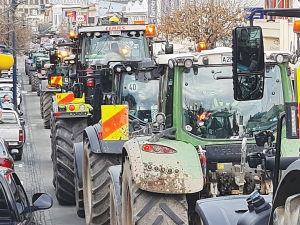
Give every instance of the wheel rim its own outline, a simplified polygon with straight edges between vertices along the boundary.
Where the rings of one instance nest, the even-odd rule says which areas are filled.
[[[131,196],[130,191],[128,186],[126,194],[126,207],[125,212],[126,218],[125,225],[131,225],[132,223],[132,215],[131,200]]]

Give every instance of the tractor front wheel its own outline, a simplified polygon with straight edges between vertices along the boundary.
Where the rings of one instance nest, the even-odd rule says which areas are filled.
[[[188,224],[188,206],[185,194],[166,194],[154,193],[146,191],[139,189],[134,181],[131,173],[130,164],[128,157],[126,157],[123,169],[122,184],[122,225],[129,225],[136,224],[134,225],[153,224],[167,225],[176,224]]]
[[[83,185],[84,203],[86,223],[87,225],[106,224],[110,224],[110,191],[111,179],[108,170],[110,166],[120,165],[121,159],[121,155],[114,154],[96,153],[92,152],[90,146],[89,139],[84,140],[83,165]]]
[[[56,133],[54,139],[55,137],[55,148],[53,153],[54,159],[55,168],[54,176],[56,176],[56,196],[59,204],[64,205],[75,205],[75,195],[74,172],[74,160],[73,143],[81,142],[83,138],[83,131],[87,126],[87,122],[86,118],[77,118],[75,119],[57,119],[55,125],[55,129]]]

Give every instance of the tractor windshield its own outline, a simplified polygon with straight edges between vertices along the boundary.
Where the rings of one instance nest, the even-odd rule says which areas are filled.
[[[142,60],[145,58],[149,58],[149,52],[145,36],[141,35],[132,37],[127,36],[131,34],[127,31],[123,31],[120,36],[111,36],[107,33],[103,33],[101,37],[84,37],[81,58],[82,63],[89,65],[102,64],[106,64],[110,61]]]
[[[212,67],[199,67],[197,76],[194,74],[193,69],[184,69],[182,79],[182,111],[183,129],[191,134],[201,138],[212,139],[238,139],[244,137],[253,137],[254,133],[263,130],[275,130],[277,123],[277,117],[284,109],[284,103],[281,78],[281,68],[277,65],[271,65],[266,68],[265,91],[264,96],[261,100],[257,100],[241,102],[234,100],[233,95],[233,83],[231,78],[232,74],[232,66]]]
[[[158,102],[159,84],[159,80],[150,80],[146,82],[141,82],[136,80],[134,75],[124,75],[123,84],[121,90],[121,96],[122,104],[126,104],[129,105],[129,113],[133,116],[145,122],[150,122],[153,120],[152,116],[156,116],[158,108],[157,107]]]

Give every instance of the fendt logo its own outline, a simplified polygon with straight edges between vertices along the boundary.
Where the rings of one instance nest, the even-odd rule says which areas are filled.
[[[125,30],[125,26],[115,26],[111,27],[106,27],[106,30],[109,30],[107,31],[112,30]]]

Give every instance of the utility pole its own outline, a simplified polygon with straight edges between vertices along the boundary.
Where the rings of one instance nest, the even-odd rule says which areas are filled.
[[[17,106],[17,95],[16,91],[17,79],[16,66],[17,62],[16,57],[16,49],[15,32],[15,11],[17,7],[17,5],[16,0],[12,0],[11,5],[13,11],[12,14],[12,26],[13,30],[12,35],[12,40],[13,56],[14,60],[13,69],[13,103],[16,108]]]

